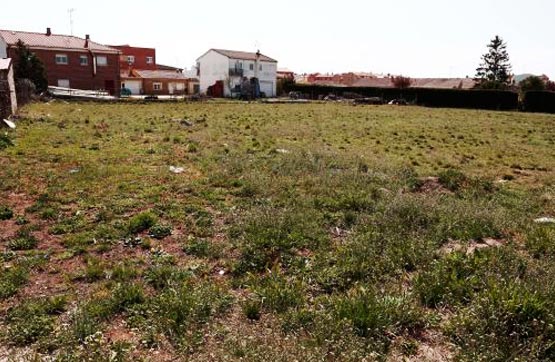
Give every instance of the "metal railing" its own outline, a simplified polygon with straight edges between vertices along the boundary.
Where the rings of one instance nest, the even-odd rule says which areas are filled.
[[[229,76],[237,76],[242,77],[244,73],[243,70],[244,69],[236,68],[230,68],[229,71]]]

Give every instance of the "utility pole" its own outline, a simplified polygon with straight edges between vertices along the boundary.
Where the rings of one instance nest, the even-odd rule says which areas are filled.
[[[75,8],[72,8],[68,9],[68,10],[70,21],[70,33],[73,37],[74,30],[74,27],[73,14],[76,10]]]

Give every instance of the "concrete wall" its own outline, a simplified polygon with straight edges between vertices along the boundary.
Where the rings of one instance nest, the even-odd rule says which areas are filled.
[[[257,72],[261,87],[261,91],[265,93],[267,97],[275,97],[277,92],[277,63],[261,61],[258,65],[262,67],[262,70],[255,71],[255,62],[253,61],[238,59],[231,59],[216,52],[211,50],[199,59],[200,79],[200,93],[206,93],[208,87],[213,85],[216,81],[220,80],[224,81],[224,93],[227,97],[231,96],[230,87],[241,84],[242,76],[229,76],[229,69],[234,68],[243,69],[243,76],[249,78],[255,77]]]
[[[261,88],[261,92],[265,93],[267,97],[275,97],[277,92],[277,63],[260,61],[259,63],[259,67],[261,66],[262,70],[259,68],[258,75],[259,80]],[[255,63],[254,61],[242,60],[231,59],[230,64],[234,67],[237,62],[242,63],[243,71],[243,75],[249,79],[255,77],[255,73],[256,73],[254,69]]]
[[[220,80],[224,81],[226,95],[230,94],[226,79],[228,79],[230,63],[228,58],[212,50],[198,59],[200,74],[200,93],[205,94],[210,86]]]
[[[4,41],[2,37],[0,37],[0,58],[6,58],[8,57],[7,52],[7,45],[5,41]]]

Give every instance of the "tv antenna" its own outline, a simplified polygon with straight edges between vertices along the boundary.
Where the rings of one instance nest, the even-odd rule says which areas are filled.
[[[74,30],[74,27],[73,14],[76,10],[75,8],[71,8],[67,10],[69,11],[68,12],[70,21],[70,33],[73,37]]]

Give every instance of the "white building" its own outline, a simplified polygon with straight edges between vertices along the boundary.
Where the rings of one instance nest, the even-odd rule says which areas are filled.
[[[219,81],[223,82],[224,88],[224,96],[228,97],[232,96],[232,92],[236,87],[240,85],[244,77],[248,79],[255,78],[259,78],[260,90],[268,97],[276,97],[277,69],[277,61],[259,53],[255,53],[216,49],[211,49],[197,59],[197,68],[199,73],[200,87],[200,92],[205,94],[210,86],[214,85]]]

